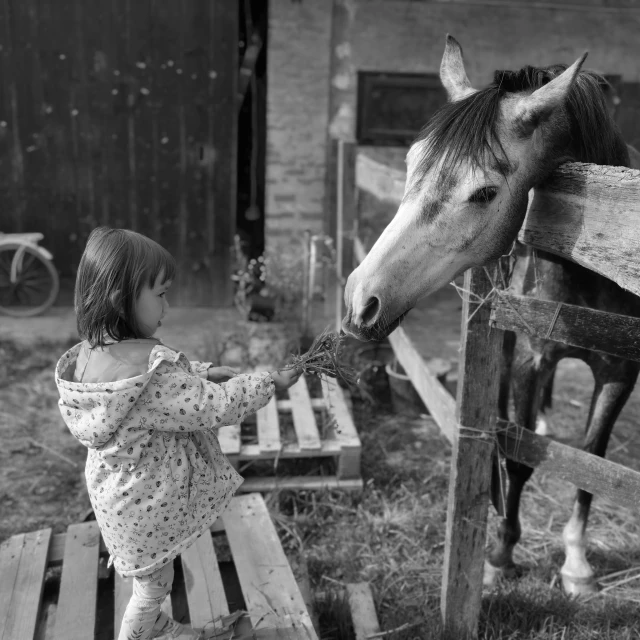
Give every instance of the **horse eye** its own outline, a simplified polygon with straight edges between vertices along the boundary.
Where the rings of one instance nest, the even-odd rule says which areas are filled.
[[[483,187],[472,194],[470,198],[469,197],[469,202],[474,203],[485,204],[491,202],[497,196],[498,190],[496,187]]]

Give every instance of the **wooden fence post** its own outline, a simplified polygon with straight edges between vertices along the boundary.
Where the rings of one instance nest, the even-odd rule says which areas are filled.
[[[497,408],[503,331],[491,328],[489,322],[491,307],[490,301],[479,306],[479,301],[488,296],[492,289],[487,273],[495,274],[497,265],[491,264],[486,271],[480,267],[465,273],[462,319],[462,334],[457,405],[458,429],[454,437],[450,478],[441,607],[444,637],[459,640],[477,637],[477,631],[481,602],[487,514],[490,488],[494,425]]]
[[[341,321],[343,314],[343,290],[347,277],[353,268],[355,228],[357,217],[357,192],[355,172],[357,145],[354,141],[339,140],[335,142],[337,148],[336,215],[336,282],[335,318],[336,332],[340,331]]]

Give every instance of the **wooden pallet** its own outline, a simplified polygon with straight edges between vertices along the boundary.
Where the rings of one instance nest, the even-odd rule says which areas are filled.
[[[253,438],[242,438],[243,425],[225,426],[218,431],[222,450],[236,468],[242,470],[242,466],[250,461],[277,461],[290,459],[321,458],[332,457],[335,461],[335,475],[278,476],[274,476],[246,478],[241,491],[270,491],[278,488],[307,489],[336,488],[361,490],[362,486],[360,471],[361,444],[342,389],[334,380],[322,379],[322,392],[316,397],[310,393],[308,381],[303,375],[299,381],[288,390],[288,398],[279,400],[275,398],[256,414]],[[293,433],[286,434],[282,426],[285,421],[293,421]]]
[[[246,494],[235,498],[213,530],[214,536],[225,534],[229,547],[244,603],[230,603],[227,598],[234,588],[229,584],[229,571],[217,560],[212,535],[203,536],[175,561],[181,565],[183,580],[174,582],[174,592],[162,607],[171,615],[173,605],[182,597],[193,626],[221,629],[231,608],[249,612],[237,621],[234,635],[226,634],[224,638],[317,640],[306,605],[294,577],[261,494]],[[94,521],[69,526],[66,534],[52,535],[51,528],[14,536],[0,545],[0,640],[90,640],[107,637],[96,620],[111,615],[116,638],[132,587],[132,579],[123,579],[116,575],[112,591],[105,603],[98,598],[99,555],[107,553],[97,526]],[[62,565],[58,596],[45,603],[42,596],[47,568]]]

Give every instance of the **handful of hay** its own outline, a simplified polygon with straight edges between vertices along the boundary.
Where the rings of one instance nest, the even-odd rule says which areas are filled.
[[[340,350],[344,337],[326,329],[316,337],[306,354],[292,356],[291,368],[301,368],[304,372],[344,381],[347,385],[352,386],[357,385],[357,372],[351,367],[340,362]]]

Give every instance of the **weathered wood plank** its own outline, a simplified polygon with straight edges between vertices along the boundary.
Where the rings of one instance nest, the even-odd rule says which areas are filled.
[[[360,474],[361,443],[356,428],[345,400],[343,391],[335,380],[322,377],[321,381],[323,394],[327,408],[334,421],[333,429],[335,438],[340,446],[341,452],[338,462],[337,477],[342,478],[358,478]]]
[[[221,575],[210,534],[204,534],[193,545],[183,552],[181,557],[190,616],[192,626],[196,628],[205,628],[211,631],[214,627],[213,622],[223,615],[227,615],[229,611]]]
[[[280,450],[282,445],[280,437],[280,430],[278,414],[278,405],[274,396],[265,407],[258,410],[256,418],[257,422],[257,429],[259,448],[261,453],[265,453],[276,452]]]
[[[259,443],[242,445],[240,453],[237,459],[241,461],[246,460],[272,460],[274,459],[320,457],[331,456],[338,454],[341,450],[340,443],[336,440],[322,440],[320,449],[301,449],[298,443],[289,443],[283,444],[280,450],[267,452],[261,451]]]
[[[241,450],[241,441],[240,437],[241,433],[241,429],[240,424],[221,427],[218,431],[218,439],[222,450],[234,467],[237,467],[238,463],[238,457]]]
[[[419,395],[424,402],[442,432],[449,441],[453,442],[457,428],[455,400],[438,380],[436,376],[432,373],[407,334],[401,327],[399,327],[388,337],[398,360],[411,380]]]
[[[70,525],[67,531],[58,603],[55,619],[54,639],[59,640],[84,640],[94,637],[96,620],[99,551],[100,547],[100,532],[96,521]]]
[[[317,491],[330,489],[334,489],[354,491],[362,491],[363,487],[363,482],[362,478],[341,478],[334,476],[320,476],[316,477],[304,476],[274,477],[265,476],[261,477],[248,477],[238,490],[244,493],[258,492],[263,493],[278,490],[312,490]]]
[[[545,250],[569,259],[614,281],[625,289],[640,296],[640,262],[637,258],[640,248],[640,171],[625,168],[571,162],[554,171],[544,185],[535,189],[519,239],[526,244]]]
[[[235,497],[222,517],[245,601],[254,629],[279,629],[278,638],[318,640],[307,609],[263,499],[259,494],[248,494]]]
[[[374,602],[370,584],[366,582],[361,583],[351,583],[346,585],[347,595],[351,611],[352,619],[356,640],[367,640],[371,635],[380,633],[380,628]]]
[[[5,617],[0,618],[0,639],[5,640],[23,639],[27,640],[33,638],[36,628],[38,612],[42,595],[48,548],[51,536],[51,528],[14,536],[19,539],[7,546],[7,551],[13,555],[9,560],[9,576],[15,575],[13,586]],[[19,556],[17,572],[15,570],[15,559]],[[2,594],[0,601],[6,602],[6,595]]]
[[[477,437],[485,433],[491,436],[495,423],[503,332],[489,327],[490,305],[479,306],[473,300],[485,298],[492,287],[483,269],[472,269],[465,274],[464,289],[468,293],[464,294],[462,316],[462,335],[460,361],[460,383],[458,387],[458,417],[461,428],[473,429],[474,437],[466,437],[464,433],[456,432],[453,445],[446,533],[441,608],[445,637],[460,640],[476,636],[481,600],[485,540],[492,457],[492,438]],[[495,265],[488,268],[495,272]]]
[[[11,537],[0,544],[0,566],[2,569],[2,574],[0,577],[0,640],[5,639],[5,626],[12,603],[14,589],[20,565],[20,561],[24,544],[24,538],[25,534],[19,534]]]
[[[319,450],[322,446],[314,412],[312,408],[308,388],[303,375],[288,391],[292,404],[292,414],[294,426],[300,449]]]
[[[504,455],[526,465],[555,475],[579,487],[596,495],[608,498],[616,503],[637,510],[640,493],[640,472],[628,468],[573,447],[557,442],[513,424],[498,427],[497,437]]]
[[[292,403],[290,399],[283,399],[281,400],[277,400],[276,403],[278,410],[284,412],[292,412]],[[310,402],[313,409],[320,410],[325,409],[324,398],[310,398]]]
[[[503,293],[492,302],[491,325],[504,330],[522,331],[534,336],[592,350],[600,351],[619,357],[640,361],[640,318],[605,312],[583,307]]]

